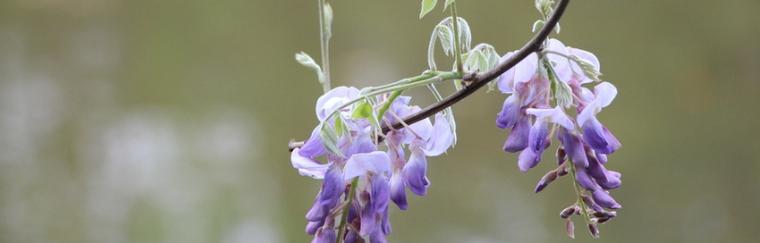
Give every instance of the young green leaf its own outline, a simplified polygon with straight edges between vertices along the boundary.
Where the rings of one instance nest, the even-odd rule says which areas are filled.
[[[318,77],[318,81],[321,83],[325,83],[325,77],[323,72],[321,68],[309,55],[304,52],[300,52],[295,54],[295,58],[297,62],[306,67],[314,70]]]
[[[437,0],[422,0],[421,5],[421,11],[419,17],[421,19],[427,14],[434,9],[437,3]]]
[[[347,129],[342,118],[339,116],[337,116],[335,120],[335,121],[334,125],[337,136],[339,137],[343,135]]]
[[[358,103],[357,103],[352,115],[352,118],[372,118],[373,116],[372,112],[373,112],[372,106],[367,102],[366,101],[362,101]]]

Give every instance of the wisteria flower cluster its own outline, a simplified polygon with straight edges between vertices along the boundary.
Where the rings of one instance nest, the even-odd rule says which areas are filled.
[[[555,134],[560,143],[556,152],[558,168],[548,172],[537,184],[535,191],[540,192],[558,177],[572,172],[577,182],[586,192],[579,192],[580,200],[563,211],[562,217],[567,218],[574,213],[582,214],[589,219],[590,230],[594,236],[598,235],[597,223],[604,223],[616,215],[614,210],[622,207],[607,192],[621,186],[621,173],[605,169],[609,155],[621,147],[621,142],[595,117],[603,108],[609,106],[617,94],[617,90],[610,82],[597,82],[600,66],[597,57],[590,52],[566,46],[557,39],[549,39],[543,51],[531,54],[513,68],[501,75],[497,81],[497,85],[500,91],[510,95],[505,101],[501,111],[497,114],[496,125],[502,129],[510,129],[510,133],[503,147],[506,152],[519,153],[517,165],[521,171],[526,171],[536,166],[540,161],[544,150],[550,146],[551,134]],[[574,109],[577,116],[574,120],[565,113],[567,109]],[[592,91],[582,85],[596,83]],[[572,221],[568,221],[568,228],[573,228]],[[552,100],[556,101],[556,106],[550,105]],[[508,53],[506,59],[512,54]]]
[[[453,137],[448,120],[440,113],[436,116],[434,124],[428,118],[404,128],[391,131],[385,135],[383,151],[375,142],[376,138],[371,137],[373,115],[367,116],[360,115],[365,107],[371,107],[367,110],[375,115],[378,110],[386,111],[376,117],[382,117],[381,122],[390,123],[421,109],[409,104],[411,97],[399,95],[392,100],[387,96],[377,96],[375,106],[364,103],[346,106],[347,102],[359,97],[361,91],[352,87],[337,87],[318,99],[316,109],[317,118],[326,124],[341,124],[346,127],[330,129],[345,129],[337,139],[336,145],[339,153],[331,152],[326,146],[320,131],[325,128],[317,127],[301,148],[294,149],[291,154],[292,165],[303,175],[323,180],[322,187],[306,217],[309,222],[305,230],[310,234],[315,234],[315,242],[335,242],[336,235],[334,229],[338,220],[336,210],[346,210],[344,222],[349,225],[344,242],[356,242],[363,237],[367,237],[372,242],[384,242],[385,237],[391,230],[388,215],[389,201],[393,201],[401,210],[407,210],[406,189],[420,196],[425,194],[430,183],[426,175],[428,156],[436,156],[445,152],[453,144]],[[348,202],[344,205],[339,205],[340,197],[344,195],[354,197],[353,193],[358,193],[357,200]],[[321,163],[316,159],[323,156],[327,158],[328,163]],[[354,183],[355,191],[349,191],[346,186]],[[384,104],[390,104],[384,110]],[[328,114],[337,114],[333,118]]]
[[[323,181],[321,188],[306,215],[306,232],[314,236],[313,243],[368,242],[385,242],[391,231],[389,212],[392,204],[401,210],[408,210],[407,191],[423,197],[431,183],[427,176],[428,158],[445,154],[456,142],[456,125],[451,105],[486,85],[508,95],[496,119],[496,127],[510,131],[503,148],[506,152],[517,153],[517,167],[524,172],[538,165],[555,136],[559,142],[556,152],[557,166],[542,177],[534,189],[538,193],[562,176],[571,175],[576,201],[559,213],[565,219],[567,234],[574,239],[574,226],[571,216],[580,215],[584,220],[592,237],[599,237],[599,225],[615,217],[621,206],[608,192],[621,186],[621,173],[606,169],[609,155],[621,148],[621,143],[595,116],[610,105],[618,93],[614,85],[601,80],[600,64],[596,56],[590,52],[567,46],[558,40],[546,38],[553,30],[559,32],[558,21],[570,0],[561,0],[556,6],[553,0],[534,0],[541,16],[532,26],[536,36],[522,49],[501,55],[490,44],[482,43],[471,47],[471,31],[468,22],[457,16],[455,0],[446,0],[443,8],[451,11],[451,17],[444,18],[433,30],[428,51],[429,69],[418,76],[402,79],[385,85],[360,89],[346,86],[330,88],[329,61],[326,48],[331,35],[332,9],[323,0],[319,0],[320,12],[322,59],[321,65],[304,53],[295,54],[301,64],[314,70],[325,92],[316,102],[315,112],[318,123],[305,142],[291,142],[291,165],[302,175]],[[424,109],[412,104],[412,97],[401,95],[405,90],[425,86],[438,102]],[[437,45],[453,60],[452,71],[439,71],[434,57]],[[458,91],[445,99],[436,87],[448,82]],[[421,18],[434,10],[437,0],[422,0]]]

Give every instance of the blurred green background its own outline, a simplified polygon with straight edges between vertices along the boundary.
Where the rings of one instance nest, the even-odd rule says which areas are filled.
[[[312,72],[293,61],[293,53],[303,50],[319,58],[316,1],[178,0],[174,1],[116,0],[1,0],[0,9],[0,242],[307,242],[304,215],[318,190],[319,182],[298,175],[290,165],[287,140],[305,138],[316,123],[312,108],[321,91]],[[602,226],[602,242],[760,242],[760,144],[757,120],[760,116],[760,0],[697,1],[675,0],[573,0],[562,22],[561,39],[565,44],[592,51],[601,59],[604,75],[621,91],[612,106],[600,114],[601,118],[625,146],[611,157],[609,168],[623,172],[623,187],[612,194],[624,205],[616,219]],[[454,106],[458,118],[459,144],[448,155],[431,159],[429,177],[432,182],[428,197],[412,197],[407,213],[392,209],[392,242],[568,242],[558,211],[574,201],[569,180],[558,181],[540,194],[531,193],[534,184],[551,165],[545,162],[526,174],[516,170],[516,156],[500,151],[507,133],[494,127],[494,117],[505,97],[497,92],[481,92]],[[445,16],[438,10],[418,21],[419,1],[351,1],[331,0],[335,13],[331,54],[334,85],[376,85],[419,73],[425,69],[427,40],[434,24]],[[459,14],[470,21],[475,41],[492,43],[501,54],[517,48],[531,36],[530,26],[537,17],[532,0],[459,1]],[[433,100],[422,90],[416,93],[415,103],[425,105]],[[591,241],[582,224],[578,224],[577,242]]]

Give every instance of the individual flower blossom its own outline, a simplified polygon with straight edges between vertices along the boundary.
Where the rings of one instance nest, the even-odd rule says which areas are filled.
[[[406,188],[408,188],[414,193],[421,196],[425,194],[430,183],[427,177],[427,156],[436,156],[442,154],[453,144],[454,136],[451,132],[450,124],[442,114],[438,113],[435,117],[435,125],[428,118],[401,129],[390,131],[386,136],[386,144],[392,161],[391,192],[392,201],[402,210],[407,209]],[[396,121],[398,117],[404,117],[420,110],[417,106],[409,106],[410,97],[401,96],[394,101],[389,112],[384,118],[384,122],[391,123]],[[410,155],[408,160],[406,159],[404,145],[408,148]]]
[[[610,219],[609,215],[621,207],[608,192],[621,186],[621,173],[605,169],[609,154],[619,149],[621,145],[617,138],[596,118],[596,114],[611,104],[617,93],[617,89],[612,84],[605,82],[597,83],[592,91],[583,86],[597,80],[600,73],[600,64],[595,55],[586,51],[566,46],[556,39],[550,39],[545,44],[543,50],[538,53],[532,53],[498,78],[496,82],[500,91],[509,95],[502,105],[501,111],[497,113],[496,124],[498,128],[511,130],[504,146],[504,151],[512,153],[519,152],[517,163],[519,169],[524,172],[538,165],[544,151],[550,146],[552,134],[556,134],[557,139],[560,143],[556,154],[559,167],[550,171],[542,177],[534,191],[539,192],[548,186],[554,180],[570,171],[574,174],[576,183],[585,190],[579,195],[586,207],[573,212],[586,211],[608,216],[594,219],[596,223],[603,223]],[[566,109],[575,108],[576,117],[572,119]],[[509,52],[502,59],[510,58],[515,52]],[[564,103],[562,95],[568,99]],[[567,160],[572,161],[568,166]]]

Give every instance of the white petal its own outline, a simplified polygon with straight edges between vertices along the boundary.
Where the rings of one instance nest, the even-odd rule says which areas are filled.
[[[515,70],[515,75],[514,79],[515,85],[518,83],[530,81],[537,73],[538,63],[537,55],[534,53],[532,53],[516,65]]]
[[[452,144],[454,139],[449,122],[443,115],[442,113],[437,113],[435,117],[435,122],[432,133],[430,138],[427,142],[423,150],[426,156],[437,156],[445,152]]]
[[[325,174],[329,167],[331,163],[325,164],[321,164],[309,158],[299,155],[300,148],[295,148],[291,153],[291,160],[292,166],[298,170],[299,174],[303,176],[307,176],[311,177],[315,179],[323,179]]]
[[[344,170],[344,180],[348,181],[358,176],[363,176],[370,172],[378,174],[390,173],[390,160],[386,152],[379,151],[373,151],[375,152],[355,154],[347,160]]]
[[[544,119],[548,120],[565,128],[570,130],[574,129],[574,125],[571,119],[565,114],[563,109],[559,106],[551,109],[542,109],[530,108],[526,110],[526,113],[536,116],[537,119]]]
[[[359,90],[353,87],[340,86],[333,89],[322,95],[317,101],[315,109],[316,110],[316,114],[319,120],[322,120],[334,110],[334,109],[343,104],[347,101],[355,98],[359,96]]]
[[[615,86],[608,82],[603,82],[594,87],[594,92],[597,100],[598,99],[599,100],[601,107],[605,107],[609,106],[616,96],[617,94],[617,90]]]

